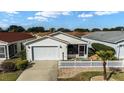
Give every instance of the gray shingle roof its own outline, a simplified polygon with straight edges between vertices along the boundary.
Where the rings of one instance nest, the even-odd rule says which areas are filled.
[[[83,36],[85,38],[96,40],[106,42],[113,43],[117,43],[123,41],[124,41],[124,31],[104,31],[100,32],[94,32],[90,34]]]

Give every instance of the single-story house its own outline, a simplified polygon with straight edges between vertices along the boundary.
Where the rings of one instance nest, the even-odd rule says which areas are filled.
[[[88,54],[88,50],[87,43],[88,45],[87,41],[83,40],[80,38],[73,35],[68,34],[63,32],[57,32],[47,35],[44,36],[30,41],[26,43],[25,43],[27,55],[27,59],[30,61],[39,60],[67,60],[69,58],[87,58]]]
[[[32,35],[24,33],[18,32],[0,32],[0,60],[5,60],[13,57],[18,53],[24,48],[22,43],[23,43],[34,38]]]
[[[98,31],[100,32],[96,32],[86,35],[82,36],[82,40],[86,40],[88,43],[89,47],[91,47],[91,44],[94,43],[100,43],[114,48],[116,52],[116,57],[120,59],[124,59],[124,31]]]

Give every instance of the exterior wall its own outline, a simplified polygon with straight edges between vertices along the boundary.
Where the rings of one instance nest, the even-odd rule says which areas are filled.
[[[67,41],[71,43],[72,44],[87,44],[87,42],[81,41],[85,39],[79,40],[72,37],[67,36],[62,34],[57,34],[59,35],[55,35],[54,37]],[[85,54],[84,56],[80,56],[83,58],[87,58],[88,56],[88,44],[87,47],[87,54]]]
[[[21,42],[19,42],[15,45],[17,45],[17,53],[21,52]]]
[[[63,59],[63,54],[64,52],[64,60],[67,60],[67,45],[63,43],[53,40],[49,38],[43,40],[41,40],[31,44],[30,45],[26,45],[27,59],[27,60],[32,61],[32,46],[58,46],[58,47],[60,51],[60,55],[59,53],[60,57],[60,61],[61,60]]]
[[[21,43],[27,42],[28,41],[33,39],[35,38],[30,38],[32,39],[21,40],[23,41],[18,41],[10,43],[4,42],[5,41],[0,41],[0,45],[2,45],[6,46],[5,50],[6,48],[5,52],[6,50],[6,57],[4,58],[0,58],[0,60],[4,60],[9,59],[9,50],[8,46],[12,44],[17,44],[17,53],[21,52]]]
[[[72,44],[86,44],[88,43],[81,40],[76,39],[72,37],[67,36],[62,34],[57,34],[59,35],[55,35],[54,37],[67,41],[71,43]]]
[[[118,52],[118,58],[123,59],[124,59],[124,42],[121,42],[117,44]]]
[[[118,58],[119,49],[117,44],[113,44],[104,42],[93,40],[81,37],[83,38],[81,39],[88,41],[88,47],[91,48],[92,47],[91,44],[94,43],[98,43],[106,45],[114,48],[116,52],[116,55],[114,55]]]

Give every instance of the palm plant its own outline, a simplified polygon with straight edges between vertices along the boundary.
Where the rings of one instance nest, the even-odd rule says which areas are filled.
[[[103,62],[103,69],[104,73],[103,71],[104,80],[107,80],[106,65],[106,61],[108,60],[112,60],[114,57],[114,52],[110,50],[105,51],[103,50],[99,50],[101,51],[96,51],[96,54],[100,57]]]

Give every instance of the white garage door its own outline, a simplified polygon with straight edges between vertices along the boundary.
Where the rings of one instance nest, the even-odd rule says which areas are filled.
[[[33,47],[33,59],[36,60],[58,60],[59,58],[59,51],[57,46],[47,47],[49,46],[45,47],[47,46],[43,47]]]

